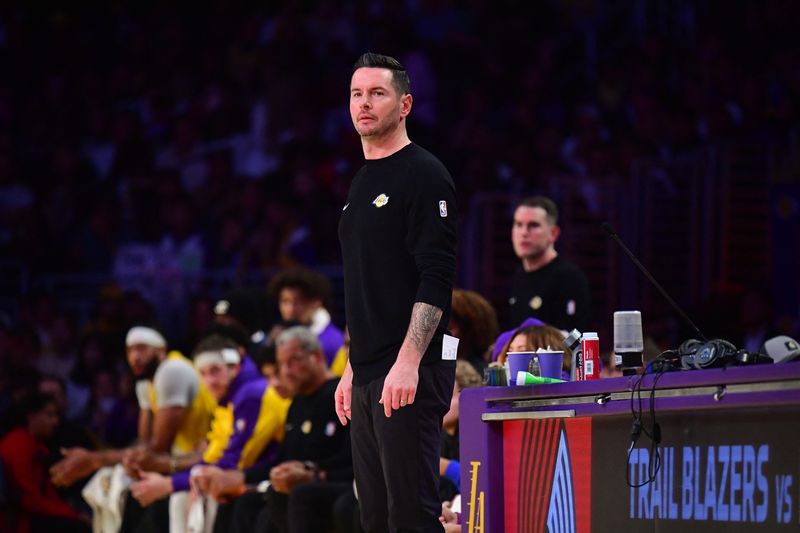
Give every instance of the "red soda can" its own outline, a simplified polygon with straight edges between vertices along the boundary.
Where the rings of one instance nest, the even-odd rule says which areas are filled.
[[[583,334],[581,341],[581,349],[583,357],[582,367],[583,371],[581,380],[592,380],[600,378],[600,361],[599,338],[597,332],[587,332]]]

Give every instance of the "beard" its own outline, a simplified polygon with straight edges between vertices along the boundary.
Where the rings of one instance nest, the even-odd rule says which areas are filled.
[[[143,372],[139,375],[134,377],[138,380],[152,380],[155,374],[160,363],[159,359],[155,356],[145,367]]]
[[[520,246],[514,246],[515,253],[519,259],[526,260],[536,260],[544,256],[548,248],[537,245],[532,245],[524,248]]]
[[[361,138],[368,139],[373,139],[382,137],[394,131],[399,127],[401,120],[399,106],[395,111],[381,120],[377,120],[371,124],[360,127],[356,122],[355,126],[356,130]]]

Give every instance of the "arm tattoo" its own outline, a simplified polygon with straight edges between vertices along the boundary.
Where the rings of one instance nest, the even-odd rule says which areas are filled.
[[[406,340],[411,342],[414,347],[418,350],[420,354],[424,354],[442,317],[443,311],[437,307],[417,301],[413,306],[410,324],[406,336]]]

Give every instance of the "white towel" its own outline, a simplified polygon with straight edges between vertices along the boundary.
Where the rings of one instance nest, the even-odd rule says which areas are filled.
[[[92,525],[94,533],[118,533],[122,523],[126,493],[131,483],[131,479],[125,472],[124,468],[120,463],[112,467],[104,467],[98,470],[83,489],[82,496],[92,509],[93,513]]]

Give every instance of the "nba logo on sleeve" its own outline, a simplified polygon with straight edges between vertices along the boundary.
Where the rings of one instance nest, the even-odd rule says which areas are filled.
[[[447,217],[447,205],[446,201],[442,200],[443,201],[439,201],[439,211],[440,217]]]

